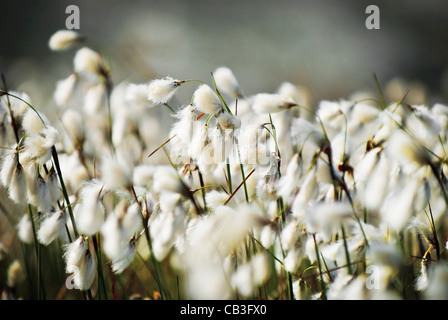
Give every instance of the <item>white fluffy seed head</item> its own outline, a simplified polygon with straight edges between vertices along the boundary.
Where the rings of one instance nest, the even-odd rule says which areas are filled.
[[[9,197],[15,202],[19,204],[21,203],[25,203],[26,201],[26,180],[23,168],[21,164],[20,163],[16,163],[15,167],[12,174],[10,183],[8,187],[9,193]]]
[[[224,129],[235,129],[235,130],[240,128],[241,126],[241,120],[238,116],[230,114],[231,113],[224,112],[219,115],[218,119],[217,119],[220,126]]]
[[[175,93],[177,89],[184,81],[176,80],[170,77],[164,77],[166,78],[153,80],[149,83],[148,92],[149,90],[148,96],[148,100],[149,100],[155,103],[162,104],[166,103],[172,98]]]
[[[67,109],[64,113],[62,117],[62,122],[63,126],[70,138],[74,145],[74,146],[78,146],[84,140],[85,130],[84,125],[84,121],[80,113],[72,109]]]
[[[83,47],[76,52],[74,59],[74,68],[75,72],[80,73],[94,74],[98,75],[105,70],[104,62],[102,58],[98,53],[87,47]]]
[[[108,189],[112,189],[127,188],[132,186],[132,177],[131,168],[124,161],[120,159],[108,158],[104,158],[101,167],[102,179]]]
[[[213,74],[218,90],[235,98],[242,97],[242,91],[238,82],[238,81],[230,68],[222,66],[216,69]]]
[[[3,158],[0,170],[0,178],[1,182],[4,187],[7,187],[12,179],[13,173],[17,164],[17,155],[16,151],[12,151],[5,155]]]
[[[254,96],[252,108],[255,112],[259,114],[263,114],[274,113],[282,111],[297,105],[295,103],[286,99],[278,94],[261,93]]]
[[[72,30],[59,30],[52,35],[49,41],[49,46],[51,50],[56,51],[63,51],[78,45],[82,42],[83,38],[80,34]]]
[[[29,134],[35,134],[39,135],[48,123],[48,121],[44,115],[40,113],[40,118],[39,116],[34,110],[30,109],[28,109],[24,114],[22,121],[22,126],[25,131]]]
[[[80,232],[87,235],[92,235],[99,231],[105,219],[105,209],[101,200],[104,188],[99,180],[92,180],[92,181],[85,183],[80,193],[80,204],[75,209],[77,225]]]
[[[78,269],[74,274],[74,278],[73,279],[75,287],[83,291],[88,290],[92,285],[95,278],[96,272],[96,260],[92,256],[89,250],[86,250],[84,254]]]
[[[68,104],[74,93],[76,87],[77,81],[77,75],[75,74],[71,74],[70,76],[65,79],[61,80],[57,82],[55,91],[54,92],[53,97],[55,101],[58,106],[62,107]]]
[[[67,218],[66,219],[66,215],[63,211],[61,212],[51,212],[45,215],[42,220],[37,235],[38,241],[45,245],[49,245],[52,242],[63,232]]]
[[[28,214],[24,214],[23,216],[17,225],[18,232],[18,236],[21,241],[27,244],[32,244],[34,240],[33,232],[32,223],[30,216]]]
[[[84,103],[83,108],[84,112],[88,115],[93,116],[100,114],[105,111],[106,107],[106,89],[104,85],[98,84],[88,89],[84,98]]]
[[[20,92],[12,91],[10,93],[22,99],[23,100],[21,100],[14,98],[10,98],[9,101],[11,107],[11,111],[12,111],[15,117],[21,117],[28,109],[29,111],[29,107],[28,103],[30,104],[32,103],[30,98],[29,95],[24,92]],[[28,102],[27,103],[25,103],[24,101]]]
[[[87,248],[87,244],[86,240],[83,236],[79,236],[76,240],[64,246],[64,257],[66,265],[66,273],[76,272],[80,265]]]
[[[214,91],[206,84],[202,84],[202,85],[198,87],[194,93],[193,102],[195,109],[201,112],[208,114],[218,114],[222,109],[221,103],[218,97]]]
[[[159,170],[155,173],[154,177],[153,190],[159,193],[168,192],[180,194],[186,191],[182,183],[178,174],[172,167],[165,166],[159,168]]]
[[[112,269],[115,274],[119,274],[123,272],[130,264],[132,261],[134,257],[135,251],[135,241],[133,237],[124,251],[123,251],[121,255],[112,260]]]
[[[16,288],[24,276],[23,272],[23,268],[18,260],[16,260],[8,267],[7,276],[7,285],[11,288]]]
[[[149,89],[149,85],[147,84],[137,84],[131,83],[127,85],[125,89],[124,96],[125,101],[133,105],[139,105],[154,106],[153,104],[149,103],[148,104]]]

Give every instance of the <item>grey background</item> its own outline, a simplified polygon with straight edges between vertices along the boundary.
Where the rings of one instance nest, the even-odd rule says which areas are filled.
[[[383,85],[396,76],[423,82],[431,98],[430,103],[437,101],[446,103],[448,95],[448,2],[444,0],[402,0],[386,1],[342,0],[211,1],[182,1],[178,0],[160,1],[88,0],[66,1],[22,1],[3,0],[0,9],[1,18],[0,69],[6,75],[10,88],[26,90],[32,96],[33,102],[51,105],[51,94],[57,80],[64,78],[71,72],[74,50],[62,53],[51,52],[48,48],[48,39],[56,30],[65,28],[65,6],[72,4],[78,5],[81,13],[81,33],[89,38],[88,44],[107,56],[113,66],[113,76],[116,83],[125,80],[144,82],[156,77],[168,75],[181,79],[196,78],[210,82],[210,72],[222,65],[231,67],[247,95],[275,91],[284,80],[309,87],[315,104],[321,99],[336,99],[346,97],[355,90],[366,89],[374,90],[373,75],[374,71]],[[370,4],[378,5],[381,11],[381,30],[367,30],[365,26],[365,8]]]

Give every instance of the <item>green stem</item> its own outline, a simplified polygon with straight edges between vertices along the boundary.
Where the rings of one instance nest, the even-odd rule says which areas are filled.
[[[79,235],[77,229],[72,208],[64,181],[60,167],[58,155],[55,147],[53,146],[52,145],[51,150],[54,163],[59,179],[60,182],[63,195],[66,202],[66,206],[69,212],[69,214],[72,224],[75,236],[77,239]]]

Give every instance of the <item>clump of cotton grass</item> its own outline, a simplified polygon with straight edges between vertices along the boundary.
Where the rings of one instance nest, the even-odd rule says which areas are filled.
[[[199,80],[179,80],[167,77],[137,84],[124,82],[114,87],[109,69],[100,54],[84,46],[74,53],[74,72],[57,84],[53,97],[61,113],[60,126],[53,126],[48,118],[20,99],[31,102],[26,94],[11,91],[9,105],[2,92],[0,110],[4,117],[2,133],[15,126],[17,135],[6,134],[0,172],[0,180],[9,196],[20,208],[20,218],[15,223],[19,240],[29,245],[36,239],[50,250],[62,242],[67,273],[72,274],[75,287],[86,292],[88,298],[110,296],[103,271],[108,270],[123,279],[134,270],[143,282],[154,280],[157,291],[153,298],[185,297],[197,299],[255,298],[260,299],[366,299],[446,296],[445,252],[440,243],[445,243],[447,197],[446,188],[446,133],[448,113],[445,106],[407,105],[404,100],[387,103],[379,90],[379,98],[369,93],[359,92],[338,101],[322,100],[311,109],[309,94],[298,84],[282,82],[276,91],[243,96],[243,88],[230,68],[220,67],[212,72],[213,87]],[[181,84],[193,81],[201,83],[192,93],[190,103],[182,106],[169,105]],[[174,122],[162,138],[158,112],[153,107],[166,104]],[[53,49],[61,50],[76,44],[76,35],[60,33],[51,40]],[[41,257],[37,243],[38,266],[44,265]],[[176,282],[169,278],[173,274],[179,275]],[[98,288],[92,286],[97,275]]]

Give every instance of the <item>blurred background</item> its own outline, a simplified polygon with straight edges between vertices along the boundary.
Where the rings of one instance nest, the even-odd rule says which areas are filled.
[[[32,1],[2,1],[1,10],[0,70],[5,74],[10,89],[27,91],[35,104],[51,105],[55,82],[71,73],[74,50],[62,53],[51,52],[48,47],[48,39],[56,30],[65,29],[66,7],[72,3],[80,7],[80,32],[89,39],[87,44],[108,57],[112,66],[115,84],[124,80],[145,82],[157,77],[169,75],[180,79],[195,78],[210,82],[210,72],[222,65],[231,67],[247,95],[275,91],[284,80],[309,88],[315,105],[321,99],[341,99],[358,90],[374,90],[373,73],[377,74],[380,83],[385,86],[390,80],[400,77],[404,86],[423,90],[427,103],[440,102],[445,103],[448,99],[448,2],[444,0],[404,0],[384,1],[346,0],[308,0],[190,1],[120,0],[96,1],[84,0]],[[366,30],[366,8],[370,3],[380,7],[381,30]],[[192,92],[188,92],[188,96],[181,103],[187,102]]]

